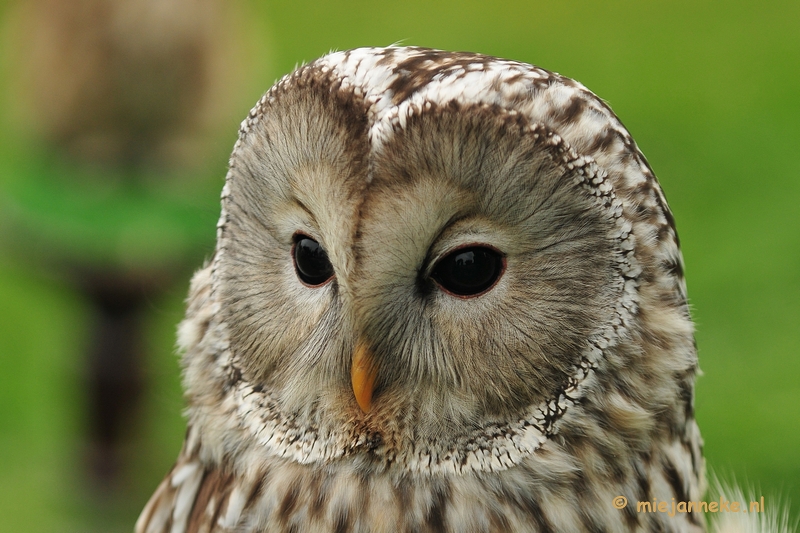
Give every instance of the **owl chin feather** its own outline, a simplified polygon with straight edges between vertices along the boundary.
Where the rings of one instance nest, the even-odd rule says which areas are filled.
[[[637,513],[635,502],[700,500],[705,492],[704,461],[693,406],[697,359],[676,230],[662,191],[644,156],[608,106],[577,82],[528,64],[479,55],[393,46],[332,53],[289,74],[266,93],[243,122],[224,188],[215,257],[193,277],[186,318],[179,327],[189,428],[181,455],[140,516],[136,531],[425,531],[456,532],[533,531],[705,531],[705,517],[699,512]]]

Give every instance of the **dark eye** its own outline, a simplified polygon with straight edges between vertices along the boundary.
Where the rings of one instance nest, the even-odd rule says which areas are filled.
[[[494,285],[504,271],[504,260],[502,255],[497,251],[491,248],[480,246],[474,246],[459,249],[441,259],[434,268],[432,278],[446,291],[459,296],[473,296],[481,294]]]
[[[293,253],[295,267],[298,277],[306,284],[312,286],[318,286],[329,280],[333,275],[333,268],[325,251],[318,242],[304,235],[296,235],[294,241]]]

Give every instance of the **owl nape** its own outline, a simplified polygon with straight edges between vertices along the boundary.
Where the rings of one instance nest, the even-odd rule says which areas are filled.
[[[192,279],[186,317],[179,329],[189,429],[176,464],[155,492],[137,522],[137,532],[451,532],[706,531],[705,515],[697,509],[678,513],[637,512],[636,502],[700,502],[706,489],[700,436],[693,408],[697,359],[674,220],[654,173],[626,129],[603,101],[573,80],[528,64],[480,55],[407,47],[357,49],[329,54],[285,76],[266,93],[243,122],[226,177],[215,255]]]

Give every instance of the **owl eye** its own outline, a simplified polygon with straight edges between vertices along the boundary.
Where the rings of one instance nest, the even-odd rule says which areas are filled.
[[[491,288],[500,277],[503,272],[505,264],[503,256],[496,250],[488,247],[480,246],[473,246],[458,249],[441,259],[434,268],[432,277],[445,291],[458,296],[477,296]]]
[[[325,251],[318,242],[304,235],[296,235],[294,239],[293,254],[295,267],[297,274],[301,281],[310,286],[318,286],[323,284],[332,278],[334,272],[331,264]]]

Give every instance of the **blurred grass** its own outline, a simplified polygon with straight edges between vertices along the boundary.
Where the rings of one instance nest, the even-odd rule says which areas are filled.
[[[255,58],[251,66],[272,79],[332,49],[399,43],[481,52],[534,63],[577,79],[610,103],[634,136],[659,177],[676,217],[681,238],[703,375],[698,381],[696,406],[708,463],[716,473],[758,486],[770,506],[779,493],[792,499],[794,517],[800,508],[800,214],[800,128],[796,127],[800,114],[800,3],[794,1],[758,2],[650,2],[618,1],[506,2],[502,6],[476,1],[417,2],[376,4],[361,1],[318,3],[301,0],[280,3],[249,1],[249,7],[259,14],[274,46],[270,64]],[[149,371],[152,381],[142,427],[131,427],[133,469],[128,497],[105,507],[111,511],[98,516],[93,497],[80,490],[81,417],[80,364],[86,315],[75,295],[56,281],[45,279],[0,251],[0,492],[0,516],[7,531],[129,531],[141,506],[175,458],[183,437],[182,407],[173,338],[188,280],[163,301],[153,302]],[[18,156],[8,124],[0,126],[0,181],[10,167],[2,163]],[[235,124],[248,112],[244,106],[232,120],[227,150],[235,138]],[[219,161],[219,184],[224,177],[224,158]]]

